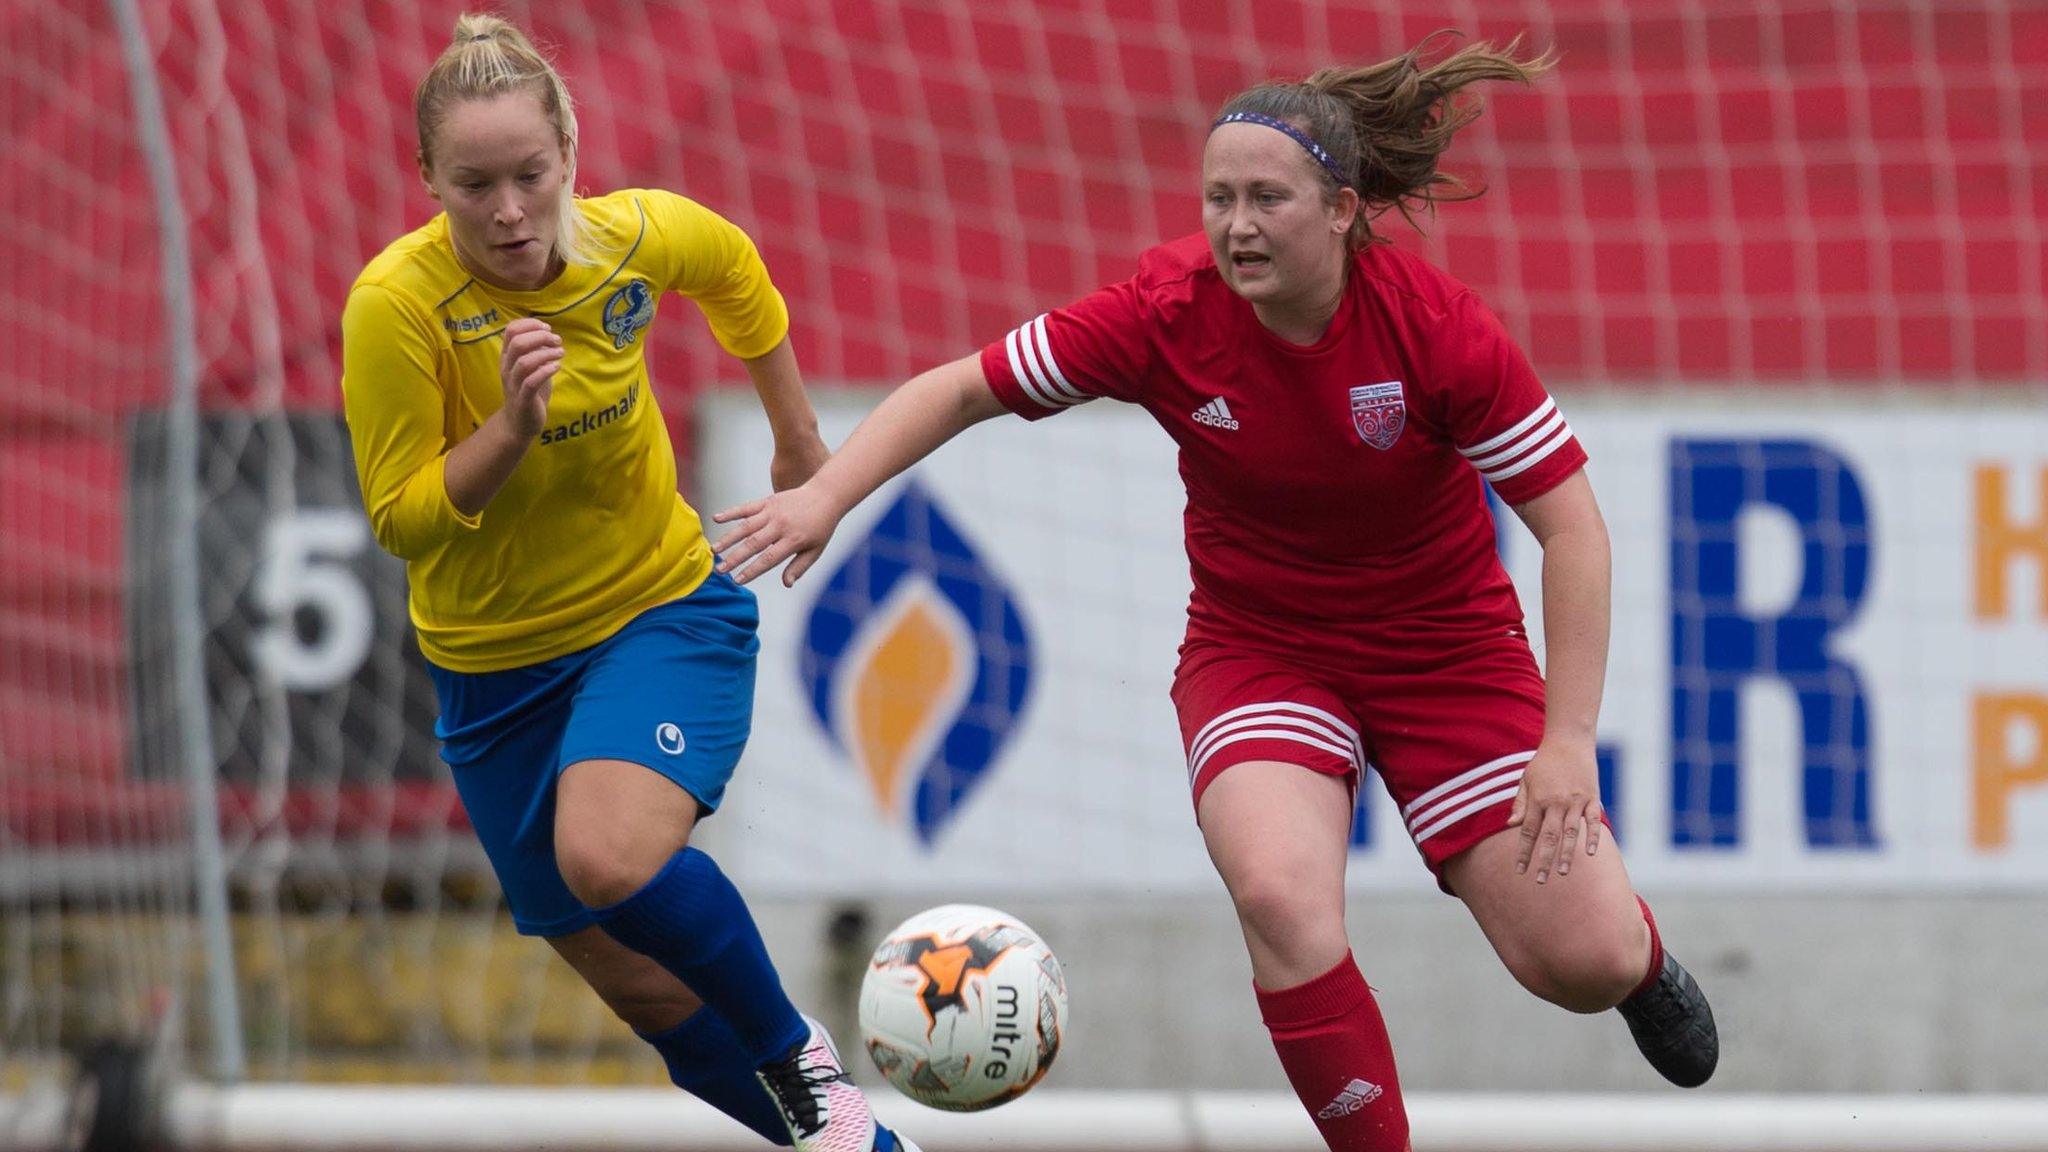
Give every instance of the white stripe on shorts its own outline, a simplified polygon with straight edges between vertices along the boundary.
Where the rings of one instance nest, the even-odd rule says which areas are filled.
[[[1415,822],[1421,808],[1433,805],[1438,799],[1506,766],[1524,764],[1534,757],[1534,750],[1510,754],[1485,763],[1438,785],[1414,799],[1402,808],[1403,816],[1411,825]]]
[[[1201,770],[1215,753],[1225,747],[1246,740],[1264,738],[1292,741],[1315,747],[1339,756],[1348,763],[1356,764],[1351,749],[1318,738],[1307,733],[1283,728],[1257,728],[1229,735],[1213,742],[1201,758],[1190,763],[1189,776],[1191,784],[1198,777]]]
[[[1256,737],[1283,739],[1314,746],[1342,757],[1355,767],[1362,767],[1365,760],[1356,730],[1338,716],[1322,709],[1286,701],[1271,701],[1239,706],[1210,719],[1189,744],[1188,769],[1191,783],[1218,748]]]
[[[1485,808],[1511,801],[1518,790],[1523,771],[1517,770],[1508,775],[1489,782],[1487,786],[1475,790],[1479,794],[1464,805],[1451,809],[1429,824],[1419,827],[1411,826],[1412,839],[1418,845],[1448,827]]]

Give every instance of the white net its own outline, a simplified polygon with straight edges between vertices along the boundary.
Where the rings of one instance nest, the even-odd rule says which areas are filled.
[[[131,637],[124,628],[127,591],[164,576],[159,557],[131,555],[123,545],[130,447],[125,420],[138,398],[162,394],[167,357],[156,278],[161,250],[148,196],[118,195],[123,186],[148,187],[111,15],[101,7],[9,9],[0,75],[11,174],[0,186],[10,221],[0,257],[9,271],[0,343],[0,655],[0,1087],[49,1086],[62,1077],[61,1057],[99,1039],[141,1039],[175,1005],[190,976],[184,963],[190,868],[188,811],[177,775],[143,769],[136,752],[153,740],[173,740],[173,718],[134,699],[135,663],[166,651],[166,632]]]

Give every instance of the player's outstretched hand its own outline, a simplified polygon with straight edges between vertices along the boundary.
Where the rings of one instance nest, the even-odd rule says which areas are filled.
[[[1572,859],[1582,847],[1588,857],[1597,853],[1604,811],[1599,797],[1597,762],[1593,748],[1565,749],[1545,742],[1529,762],[1513,802],[1507,826],[1520,828],[1516,874],[1526,874],[1534,864],[1537,884],[1546,884],[1553,870],[1561,878],[1568,875]]]
[[[563,358],[563,341],[545,321],[530,316],[512,320],[503,331],[500,368],[504,395],[503,414],[511,430],[526,439],[538,436],[545,424],[553,377],[559,369]]]
[[[785,586],[792,586],[815,562],[832,536],[842,515],[833,500],[807,483],[798,487],[716,513],[713,522],[734,526],[712,546],[718,557],[717,568],[742,585],[788,561],[782,577]]]

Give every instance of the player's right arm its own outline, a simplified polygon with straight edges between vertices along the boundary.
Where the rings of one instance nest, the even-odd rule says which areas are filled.
[[[885,399],[806,485],[718,513],[713,521],[736,525],[715,547],[721,568],[743,584],[788,560],[782,582],[790,586],[816,561],[845,513],[881,486],[972,425],[1008,411],[1036,420],[1103,396],[1132,400],[1150,372],[1147,310],[1134,281],[1105,287],[1064,308],[1032,319],[983,350],[916,376]]]
[[[444,480],[448,498],[461,513],[478,517],[509,477],[545,425],[553,378],[562,363],[563,340],[541,319],[526,317],[510,321],[502,335],[500,370],[504,406],[483,421],[477,432],[449,451]]]
[[[714,545],[720,567],[742,585],[788,560],[782,581],[791,586],[817,559],[845,514],[878,488],[969,427],[1008,411],[985,381],[979,353],[925,371],[895,390],[859,424],[845,444],[802,486],[717,513],[712,520],[735,527]]]
[[[353,289],[343,312],[343,403],[364,502],[379,546],[406,560],[419,559],[480,522],[480,514],[513,471],[544,422],[549,383],[560,362],[560,340],[539,321],[521,320],[508,327],[500,363],[507,403],[452,449],[448,446],[448,405],[436,367],[435,337],[428,321],[402,295],[372,283]]]

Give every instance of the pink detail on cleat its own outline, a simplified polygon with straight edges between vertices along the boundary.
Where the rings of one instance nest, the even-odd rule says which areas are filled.
[[[796,1152],[871,1152],[876,1135],[875,1123],[864,1094],[848,1078],[835,1047],[822,1026],[806,1017],[811,1032],[793,1054],[763,1067],[757,1075],[774,1100],[792,1136]]]

